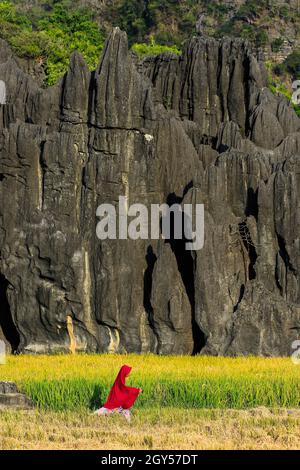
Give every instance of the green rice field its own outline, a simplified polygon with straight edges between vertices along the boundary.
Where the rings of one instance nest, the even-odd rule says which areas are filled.
[[[16,382],[21,390],[30,396],[39,409],[58,411],[93,409],[100,406],[105,400],[108,392],[121,366],[126,363],[133,367],[131,375],[127,380],[127,384],[138,387],[142,387],[143,391],[135,404],[135,408],[164,408],[171,407],[197,409],[227,409],[245,409],[263,406],[269,408],[298,408],[300,401],[300,366],[295,365],[290,358],[269,358],[247,357],[229,358],[197,356],[193,357],[181,356],[131,355],[78,355],[31,356],[27,355],[9,356],[6,364],[0,366],[0,380],[10,380]]]

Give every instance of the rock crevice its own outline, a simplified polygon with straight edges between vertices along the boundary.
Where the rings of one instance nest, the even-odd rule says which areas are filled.
[[[244,41],[226,39],[219,41],[202,37],[191,38],[180,57],[166,54],[140,61],[128,51],[126,34],[116,28],[111,33],[96,71],[91,73],[80,55],[74,52],[67,75],[51,88],[43,89],[21,70],[5,44],[1,42],[0,78],[6,85],[6,104],[0,104],[0,334],[13,351],[44,353],[70,350],[69,321],[77,351],[102,352],[153,352],[161,354],[244,354],[289,355],[300,325],[299,228],[300,120],[285,98],[272,95],[267,88],[266,72]],[[119,196],[126,196],[129,204],[139,202],[148,206],[168,202],[205,204],[205,242],[202,250],[191,252],[184,250],[185,240],[99,240],[96,236],[96,209],[102,203],[117,203]]]

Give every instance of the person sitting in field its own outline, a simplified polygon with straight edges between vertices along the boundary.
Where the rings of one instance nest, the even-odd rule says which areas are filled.
[[[108,396],[107,400],[103,406],[99,409],[94,412],[98,415],[108,415],[114,412],[122,414],[129,423],[131,419],[130,409],[139,395],[143,390],[140,388],[128,387],[125,383],[126,378],[128,377],[132,369],[129,365],[123,365],[120,370]]]

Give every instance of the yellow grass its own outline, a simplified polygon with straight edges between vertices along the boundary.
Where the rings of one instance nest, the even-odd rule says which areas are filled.
[[[239,410],[193,410],[171,409],[166,408],[161,410],[140,410],[136,412],[131,425],[127,424],[121,416],[109,417],[100,417],[92,416],[86,412],[76,413],[72,412],[64,413],[39,411],[21,412],[6,412],[0,413],[0,449],[135,449],[193,449],[197,450],[206,449],[300,449],[300,412],[296,410],[277,410],[259,409],[243,411]]]
[[[7,365],[0,365],[0,372],[2,379],[12,380],[20,382],[28,380],[37,380],[79,378],[89,379],[114,378],[121,365],[127,363],[134,367],[131,376],[136,381],[140,382],[146,379],[154,379],[158,377],[163,377],[173,379],[192,379],[229,377],[272,378],[300,379],[300,365],[296,366],[289,358],[273,358],[251,357],[226,358],[222,357],[186,356],[178,356],[136,355],[132,354],[124,355],[116,355],[102,354],[100,355],[75,355],[33,356],[29,355],[19,356],[8,356]]]
[[[58,355],[54,356],[24,356],[8,357],[7,365],[0,365],[0,380],[13,380],[32,397],[39,408],[26,412],[0,412],[0,449],[7,449],[233,449],[300,449],[300,412],[298,408],[300,397],[300,366],[296,366],[289,358],[260,358],[254,357],[240,358],[192,357],[162,357],[150,355]],[[102,403],[120,367],[125,362],[134,368],[128,384],[143,387],[144,392],[135,405],[133,421],[130,425],[120,416],[102,417],[92,416],[92,408]],[[294,409],[283,409],[284,405]],[[267,403],[267,407],[259,406]]]

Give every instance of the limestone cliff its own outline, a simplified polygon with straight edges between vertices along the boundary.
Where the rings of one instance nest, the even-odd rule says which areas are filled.
[[[300,214],[300,121],[285,98],[275,97],[266,87],[266,74],[245,43],[238,40],[190,39],[182,56],[163,55],[140,62],[128,52],[126,34],[115,28],[109,38],[96,71],[91,74],[80,55],[73,54],[68,74],[52,88],[43,89],[21,70],[4,42],[0,43],[0,79],[6,83],[6,103],[0,106],[0,333],[16,352],[43,352],[70,351],[70,342],[75,341],[77,351],[146,352],[186,354],[197,353],[233,355],[240,354],[289,355],[300,328]],[[127,195],[130,203],[197,202],[205,204],[205,242],[203,250],[188,252],[179,240],[108,240],[100,242],[96,236],[96,209],[102,202],[117,203],[119,195]],[[68,317],[72,319],[72,339],[68,332]]]

